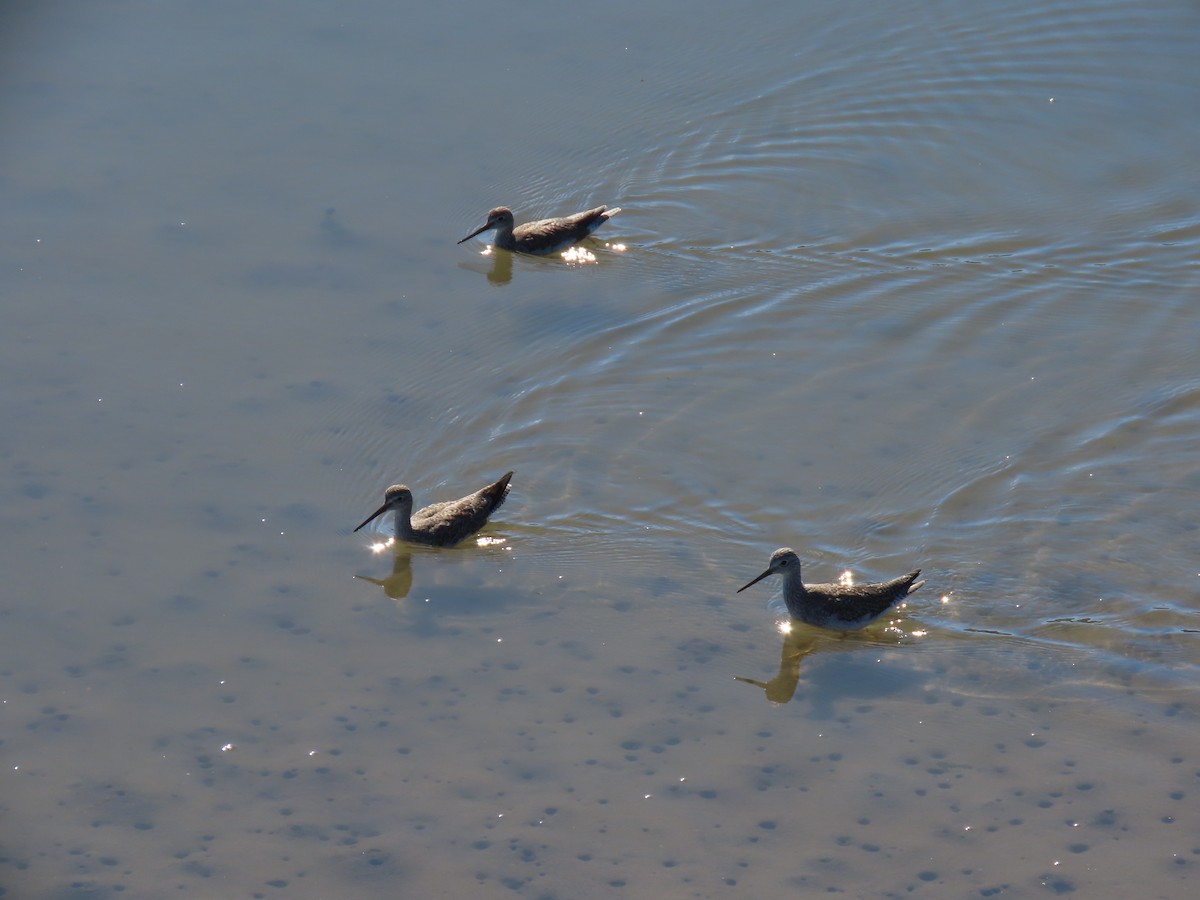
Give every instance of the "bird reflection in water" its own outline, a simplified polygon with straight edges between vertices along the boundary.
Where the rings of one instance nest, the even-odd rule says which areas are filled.
[[[413,580],[412,562],[415,555],[424,555],[429,556],[446,551],[398,540],[393,537],[370,545],[370,551],[378,556],[389,551],[392,555],[392,572],[383,578],[355,574],[354,578],[380,586],[390,599],[397,601],[406,599],[411,591]],[[474,542],[477,546],[485,548],[500,547],[507,547],[508,542],[506,538],[483,535],[477,535]]]
[[[594,238],[588,238],[585,244],[571,247],[554,257],[529,260],[528,265],[551,265],[564,263],[571,267],[601,264],[596,252],[597,248],[616,253],[623,253],[628,249],[625,245],[598,241]],[[461,268],[479,271],[484,271],[488,282],[494,286],[505,286],[513,280],[514,254],[505,250],[489,246],[479,256],[489,264],[485,271],[478,261],[460,264]]]
[[[793,697],[799,681],[801,663],[803,658],[815,650],[820,640],[820,635],[805,628],[798,628],[790,621],[782,621],[778,627],[783,636],[783,642],[780,657],[779,671],[774,678],[767,682],[735,675],[735,680],[751,684],[764,689],[767,699],[774,703],[783,704],[789,702]]]
[[[406,599],[411,588],[413,579],[411,566],[412,546],[393,537],[370,546],[372,552],[378,554],[390,549],[393,554],[393,566],[391,574],[382,579],[379,579],[364,575],[354,575],[354,579],[363,580],[381,586],[388,597],[394,600]]]
[[[764,690],[767,700],[776,704],[786,704],[793,698],[799,682],[801,664],[805,657],[818,650],[851,649],[852,645],[867,645],[872,646],[905,644],[925,637],[928,633],[924,628],[911,629],[903,627],[901,618],[890,619],[882,630],[870,629],[875,633],[835,633],[811,627],[790,618],[779,621],[778,628],[783,637],[778,672],[769,682],[741,676],[734,676],[735,680],[753,685]],[[949,602],[947,596],[942,602]]]

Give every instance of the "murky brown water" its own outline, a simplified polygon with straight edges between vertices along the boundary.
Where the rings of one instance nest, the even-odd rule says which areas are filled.
[[[1196,699],[1198,598],[1200,183],[1200,17],[1192,4],[963,4],[609,5],[577,11],[273,4],[244,7],[33,5],[5,12],[0,100],[0,287],[6,300],[0,701],[4,789],[0,893],[13,897],[637,897],[1187,895],[1200,862]],[[770,584],[733,596],[780,545],[797,547],[813,580],[888,578],[919,565],[928,584],[893,621],[857,635],[780,634]],[[512,468],[514,489],[482,546],[377,555],[353,528],[401,478],[424,503],[468,492]],[[597,233],[594,264],[488,257],[455,242],[501,202],[526,219],[607,203],[625,211]]]

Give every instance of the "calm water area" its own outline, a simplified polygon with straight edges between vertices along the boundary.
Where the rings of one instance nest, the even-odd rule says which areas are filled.
[[[1200,892],[1200,9],[1195,2],[842,2],[491,4],[10,0],[0,6],[0,571],[0,898],[555,898],[997,897],[1186,898]],[[882,581],[920,567],[927,584],[893,615],[844,638],[801,626],[784,635],[777,578],[735,595],[782,545],[796,548],[810,581]],[[512,495],[480,537],[453,549],[377,549],[388,522],[350,531],[401,480],[422,504],[469,493],[513,469]],[[575,262],[487,253],[486,236],[457,245],[498,204],[525,221],[601,205],[622,206]]]

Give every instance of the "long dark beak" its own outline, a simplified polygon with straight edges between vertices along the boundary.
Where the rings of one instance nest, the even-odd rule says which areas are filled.
[[[358,526],[354,530],[355,533],[391,508],[389,503],[385,503],[368,517]]]
[[[479,228],[469,234],[456,243],[460,244],[495,226],[489,221]]]
[[[774,570],[768,569],[738,590],[737,592],[739,593],[752,586],[770,575],[774,574]]]
[[[751,684],[763,689],[769,689],[770,687],[769,683],[741,676],[734,676],[735,680]]]

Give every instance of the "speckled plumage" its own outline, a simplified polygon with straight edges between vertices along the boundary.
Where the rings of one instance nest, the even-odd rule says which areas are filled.
[[[490,229],[495,229],[493,246],[510,251],[538,255],[548,255],[574,244],[585,238],[610,218],[621,212],[620,207],[609,209],[604,205],[593,209],[567,216],[530,222],[514,227],[514,217],[512,211],[506,207],[498,207],[490,210],[485,224],[460,240],[460,244]]]
[[[434,546],[451,546],[458,543],[485,525],[490,515],[504,503],[510,489],[509,482],[514,474],[510,471],[496,482],[458,500],[435,503],[413,512],[413,497],[409,488],[401,484],[391,486],[386,490],[384,504],[353,530],[356,532],[387,511],[396,511],[394,533],[397,540]]]
[[[771,555],[768,569],[738,590],[742,591],[771,575],[780,574],[783,578],[783,597],[790,615],[811,625],[838,631],[850,631],[864,626],[880,616],[897,601],[918,590],[925,583],[916,581],[920,574],[919,569],[901,577],[884,582],[858,585],[826,584],[804,585],[801,575],[801,564],[796,552],[789,548],[780,548]]]

